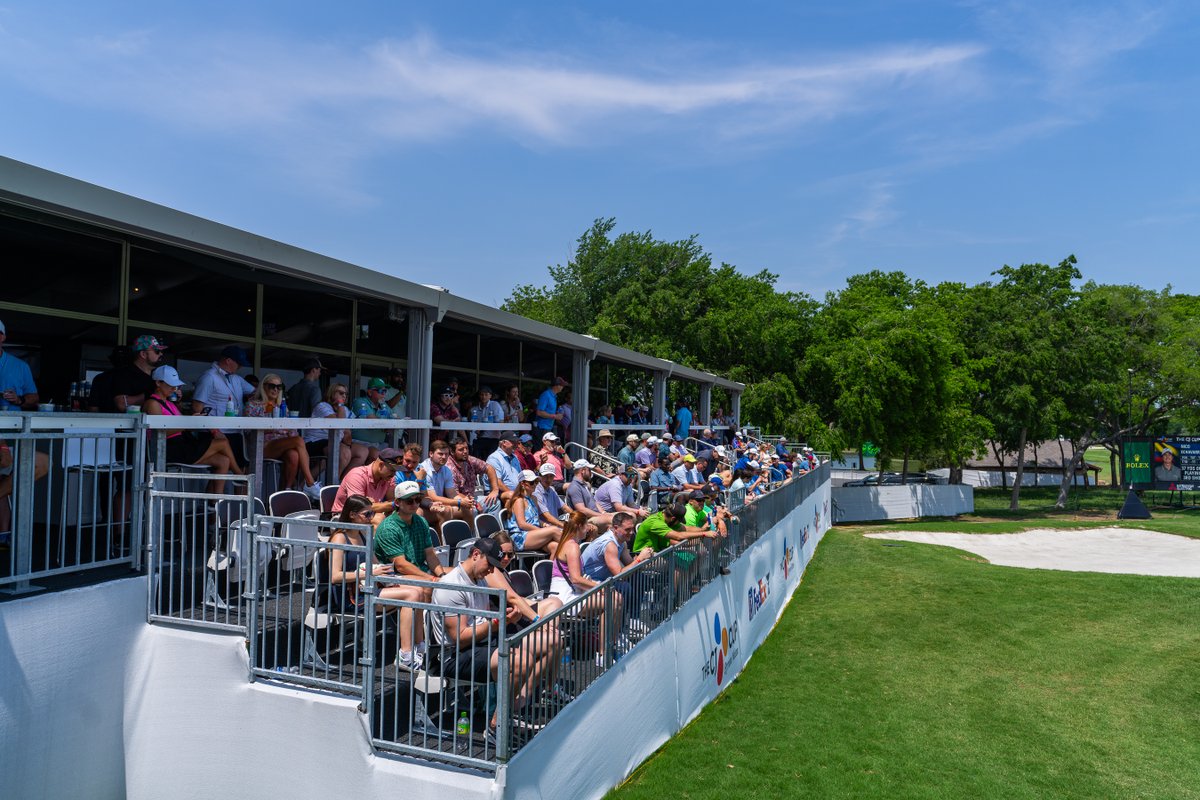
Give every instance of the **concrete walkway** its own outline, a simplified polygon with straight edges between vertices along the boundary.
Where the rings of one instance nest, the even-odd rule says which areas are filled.
[[[1200,540],[1152,531],[1116,528],[1085,530],[1059,530],[1041,529],[1012,534],[941,533],[910,531],[865,534],[870,538],[945,545],[976,554],[997,565],[1031,568],[1200,578]]]

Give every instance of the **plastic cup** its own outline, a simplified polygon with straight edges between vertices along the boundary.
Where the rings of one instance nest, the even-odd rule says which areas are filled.
[[[141,406],[136,404],[127,404],[127,413],[133,414],[137,414],[141,413]]]
[[[288,416],[291,418],[299,418],[300,414],[299,411],[289,411]]]

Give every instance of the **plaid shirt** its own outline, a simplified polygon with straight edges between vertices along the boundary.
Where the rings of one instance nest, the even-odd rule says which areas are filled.
[[[461,464],[452,457],[446,462],[454,475],[456,488],[459,493],[471,496],[475,494],[478,476],[487,476],[486,462],[473,456],[468,456],[465,463]]]

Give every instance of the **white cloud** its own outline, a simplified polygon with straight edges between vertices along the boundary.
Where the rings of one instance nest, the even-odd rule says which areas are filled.
[[[589,143],[597,123],[641,129],[648,121],[663,124],[726,112],[739,111],[738,124],[724,127],[726,135],[753,136],[756,131],[859,113],[865,108],[899,102],[901,97],[969,66],[983,51],[975,44],[890,48],[805,61],[681,69],[680,74],[644,76],[525,54],[473,55],[449,50],[428,34],[398,41],[380,41],[358,48],[242,37],[203,40],[144,30],[53,42],[0,34],[0,68],[30,87],[72,103],[122,108],[178,126],[239,133],[254,131],[271,138],[301,129],[309,133],[350,131],[361,144],[445,137],[482,125],[520,140],[570,146]]]
[[[827,239],[823,244],[828,247],[838,244],[849,238],[862,238],[866,233],[890,223],[896,219],[898,215],[893,206],[895,198],[892,183],[885,181],[879,181],[867,186],[865,200],[854,210],[844,215],[833,227]]]

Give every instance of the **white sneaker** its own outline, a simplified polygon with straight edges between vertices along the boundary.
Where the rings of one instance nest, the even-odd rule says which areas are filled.
[[[419,652],[415,653],[408,651],[399,651],[396,664],[398,668],[413,672],[417,672],[424,668],[424,656]]]
[[[319,480],[310,485],[305,487],[303,491],[307,495],[314,501],[319,501],[322,487],[322,484]]]

